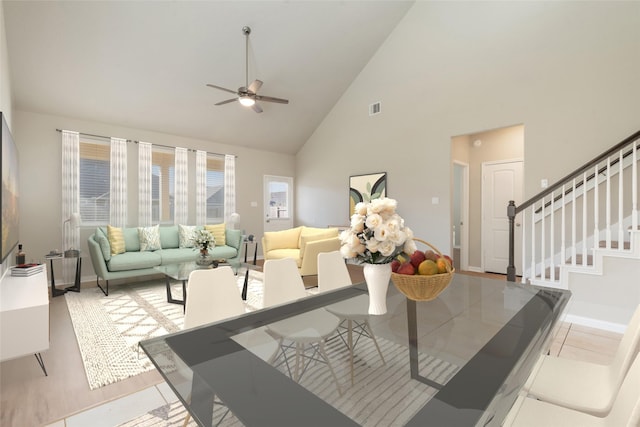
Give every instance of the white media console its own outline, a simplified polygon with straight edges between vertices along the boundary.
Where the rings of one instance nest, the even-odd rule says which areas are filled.
[[[0,281],[0,361],[7,360],[34,354],[46,376],[47,374],[40,352],[47,350],[49,346],[49,299],[46,264],[42,272],[26,277],[13,277],[9,269]]]

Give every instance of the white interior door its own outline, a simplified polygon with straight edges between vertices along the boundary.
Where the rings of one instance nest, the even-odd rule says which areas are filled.
[[[482,192],[482,239],[483,271],[505,274],[508,266],[508,255],[509,233],[507,211],[508,202],[513,199],[518,206],[522,201],[523,189],[523,161],[518,161],[483,163],[482,168],[483,173]],[[516,271],[521,272],[521,235],[520,230],[516,228],[515,237],[515,261]]]
[[[264,175],[264,188],[263,192],[264,196],[264,231],[277,231],[287,229],[293,227],[293,178],[277,176]]]

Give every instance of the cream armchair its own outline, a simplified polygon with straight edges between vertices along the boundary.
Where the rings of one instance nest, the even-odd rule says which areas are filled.
[[[322,252],[328,252],[335,251],[340,249],[340,242],[337,228],[319,228],[300,226],[295,228],[280,231],[270,232],[265,232],[262,238],[262,245],[264,260],[288,258],[293,258],[296,262],[299,272],[301,276],[314,275],[318,275],[317,264],[317,255]]]

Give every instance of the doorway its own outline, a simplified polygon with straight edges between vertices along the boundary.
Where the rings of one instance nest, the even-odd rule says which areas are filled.
[[[458,252],[457,245],[459,241],[460,264],[461,270],[481,273],[485,271],[485,250],[487,246],[485,240],[487,231],[483,230],[483,216],[482,207],[484,202],[483,183],[483,164],[507,162],[518,160],[524,162],[524,125],[517,125],[455,136],[451,138],[451,207],[452,241],[453,254]],[[462,194],[462,186],[456,182],[462,174],[462,168],[465,164],[467,172],[467,189],[466,194]],[[466,220],[458,218],[455,204],[460,200],[460,214],[467,208],[468,216]],[[503,207],[498,206],[495,211],[499,214],[503,212],[506,219],[507,202]],[[490,268],[501,274],[506,274],[506,267],[502,270],[495,268]],[[516,184],[520,190],[524,188],[523,183]],[[496,242],[502,244],[501,238],[496,237]],[[459,222],[463,222],[463,226],[458,228]],[[504,239],[504,245],[508,244],[508,239]],[[522,249],[516,243],[516,248]],[[520,238],[516,232],[516,239]]]
[[[288,177],[264,175],[264,187],[263,191],[264,203],[264,222],[263,229],[265,232],[270,231],[278,231],[293,228],[293,178]]]
[[[469,181],[468,183],[469,164],[454,160],[453,165],[453,219],[453,234],[452,239],[454,268],[458,270],[468,270],[469,265],[468,256],[468,240],[469,236],[468,229],[469,214],[468,209],[468,201],[469,197],[468,190]]]

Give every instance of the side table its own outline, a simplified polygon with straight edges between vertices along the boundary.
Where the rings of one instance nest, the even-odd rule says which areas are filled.
[[[257,256],[258,244],[257,240],[249,240],[245,238],[244,243],[244,262],[246,265],[247,261],[247,257],[248,247],[250,244],[254,246],[253,265],[256,265],[257,260]]]
[[[81,284],[81,256],[79,251],[75,250],[68,250],[62,254],[58,253],[45,255],[45,259],[50,260],[51,288],[51,293],[52,297],[60,296],[66,293],[67,291],[80,292]],[[65,289],[57,289],[55,286],[55,279],[54,274],[53,261],[57,259],[64,259],[67,258],[76,258],[76,264],[74,285],[66,287]]]

